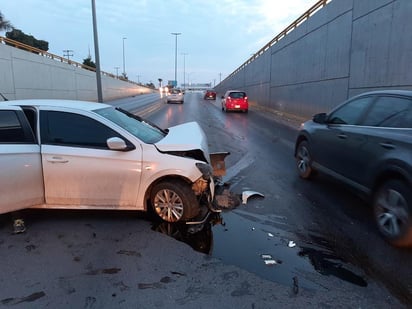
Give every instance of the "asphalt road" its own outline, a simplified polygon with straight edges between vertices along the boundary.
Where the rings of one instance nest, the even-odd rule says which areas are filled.
[[[246,190],[256,190],[265,197],[251,197],[246,203],[224,211],[197,233],[191,233],[184,227],[157,224],[144,214],[129,212],[115,212],[31,211],[25,214],[28,230],[25,234],[11,235],[10,215],[0,215],[0,258],[2,271],[0,275],[0,306],[18,308],[278,308],[329,308],[401,308],[410,306],[410,250],[400,250],[389,246],[378,235],[365,204],[348,190],[323,177],[319,177],[312,182],[301,181],[295,174],[293,156],[293,140],[296,133],[296,122],[252,107],[248,114],[220,112],[219,101],[203,101],[200,93],[188,93],[184,104],[165,104],[160,101],[140,109],[141,114],[163,127],[194,120],[199,122],[208,135],[210,151],[231,151],[227,161],[228,172],[224,179],[230,191],[237,195]],[[140,101],[138,97],[129,100]]]

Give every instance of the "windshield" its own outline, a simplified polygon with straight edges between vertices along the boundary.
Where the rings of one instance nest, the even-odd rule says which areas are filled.
[[[111,107],[95,110],[96,113],[100,115],[114,123],[118,125],[145,143],[150,144],[156,143],[165,137],[167,133],[159,128],[153,125],[149,122],[139,117],[127,112],[120,109],[115,109]]]

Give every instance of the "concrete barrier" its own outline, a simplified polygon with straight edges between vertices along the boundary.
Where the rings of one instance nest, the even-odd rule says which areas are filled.
[[[15,99],[51,98],[62,99],[68,99],[92,101],[97,101],[97,95],[96,72],[53,59],[11,46],[0,44],[0,93],[10,100]],[[124,97],[148,93],[153,93],[152,89],[108,76],[102,74],[102,82],[103,100],[106,101]]]
[[[318,112],[326,111],[352,96],[366,91],[391,88],[412,90],[412,71],[409,66],[412,55],[412,41],[409,37],[408,27],[412,13],[412,1],[400,0],[332,0],[332,1],[273,45],[261,55],[246,65],[236,74],[222,81],[216,88],[220,95],[229,89],[242,89],[248,93],[249,100],[253,103],[277,110],[308,118]]]

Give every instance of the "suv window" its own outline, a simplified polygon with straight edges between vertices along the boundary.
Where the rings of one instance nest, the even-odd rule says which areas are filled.
[[[408,128],[412,128],[412,123],[411,112],[412,102],[410,99],[398,97],[383,96],[378,98],[371,108],[361,125],[370,126],[389,127]]]
[[[26,137],[25,131],[20,121],[16,111],[6,110],[0,110],[0,143],[30,143],[34,142],[33,138]]]
[[[373,97],[362,97],[349,102],[343,105],[339,108],[330,114],[328,118],[328,123],[334,124],[338,124],[353,125],[357,124],[359,119],[363,114],[370,103]]]
[[[110,128],[95,120],[85,116],[68,112],[46,111],[41,111],[41,139],[43,144],[61,145],[63,146],[108,149],[107,143],[107,139],[113,137],[119,137],[123,139],[119,134]]]

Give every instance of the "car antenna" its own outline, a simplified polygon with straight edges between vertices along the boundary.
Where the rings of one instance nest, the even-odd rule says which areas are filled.
[[[0,95],[3,99],[4,101],[8,101],[8,100],[1,92]]]

